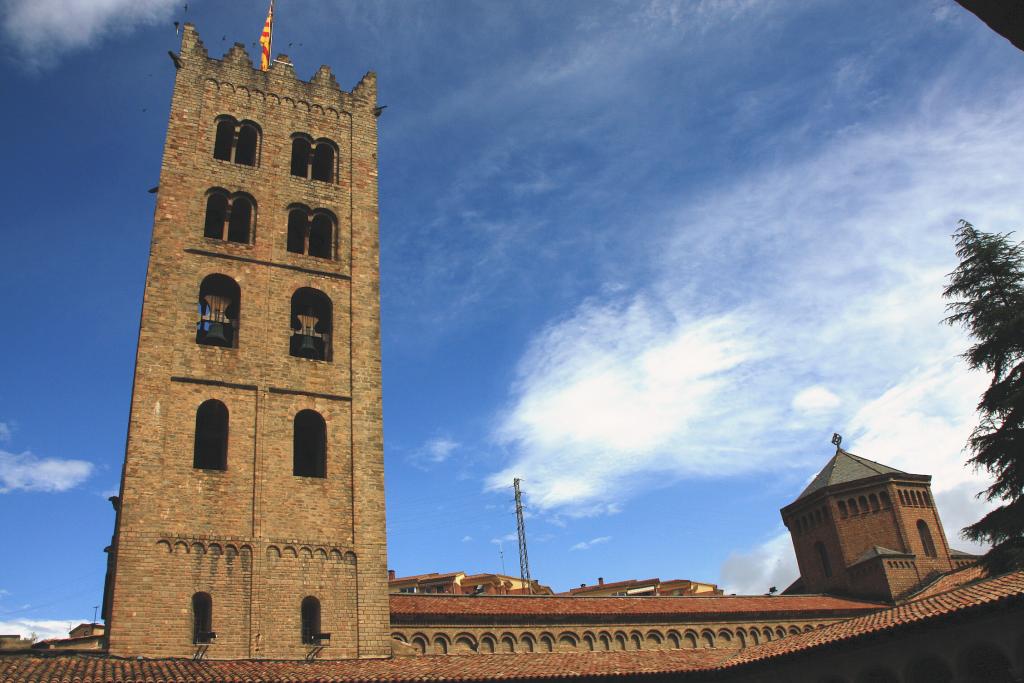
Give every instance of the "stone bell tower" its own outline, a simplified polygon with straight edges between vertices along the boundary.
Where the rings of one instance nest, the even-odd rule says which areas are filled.
[[[242,45],[236,45],[220,60],[210,58],[192,25],[184,27],[160,177],[142,313],[125,458],[104,608],[110,653],[124,656],[288,659],[377,657],[389,655],[383,474],[379,302],[376,89],[374,73],[368,73],[350,92],[342,91],[326,65],[307,82],[298,79],[288,57],[280,56],[266,73],[254,68]]]

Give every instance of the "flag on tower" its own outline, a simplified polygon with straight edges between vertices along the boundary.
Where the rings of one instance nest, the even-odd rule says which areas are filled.
[[[269,67],[270,61],[272,37],[273,17],[274,0],[271,0],[266,21],[259,40],[261,47],[261,71],[267,71]]]

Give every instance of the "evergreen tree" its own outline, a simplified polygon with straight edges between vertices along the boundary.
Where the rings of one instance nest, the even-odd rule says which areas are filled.
[[[963,326],[975,341],[963,355],[972,369],[982,369],[991,375],[991,382],[978,403],[979,421],[968,442],[969,463],[990,473],[995,481],[980,495],[1001,505],[964,530],[964,535],[971,540],[993,544],[983,561],[990,572],[999,573],[1024,565],[1024,247],[1011,241],[1011,234],[981,232],[966,221],[961,221],[953,236],[960,262],[951,274],[943,295],[948,299],[946,324]]]

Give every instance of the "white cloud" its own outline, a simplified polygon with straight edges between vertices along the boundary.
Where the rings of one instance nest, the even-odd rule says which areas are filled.
[[[518,536],[514,533],[509,533],[500,537],[492,538],[490,542],[494,544],[501,545],[506,542],[518,541]]]
[[[176,0],[11,0],[6,3],[2,27],[7,40],[18,48],[24,60],[36,66],[48,65],[67,52],[90,47],[112,32],[130,31],[138,26],[167,21],[168,36],[173,29],[171,22],[172,11],[181,4]]]
[[[29,452],[15,454],[0,450],[0,494],[15,490],[53,492],[65,491],[81,484],[91,473],[94,465],[82,460],[47,458],[40,458]]]
[[[18,634],[24,639],[34,635],[37,640],[68,637],[69,631],[83,621],[77,620],[69,620],[51,619],[43,620],[21,619],[6,621],[0,621],[0,633],[7,634]]]
[[[461,447],[460,443],[446,436],[438,436],[428,440],[410,454],[409,460],[413,465],[422,469],[428,469],[432,466],[445,462],[456,451]]]
[[[473,537],[469,535],[465,535],[461,540],[461,542],[466,543],[473,541]]]
[[[0,443],[5,443],[10,441],[12,434],[12,428],[8,423],[4,422],[0,422]]]
[[[569,548],[570,551],[580,551],[587,550],[596,545],[603,544],[608,542],[613,538],[610,536],[600,536],[587,541],[582,541],[574,545]]]
[[[840,406],[841,400],[838,396],[823,386],[817,385],[802,390],[794,396],[791,405],[794,410],[800,413],[818,414],[831,412]]]
[[[537,332],[521,359],[505,411],[498,417],[494,437],[511,455],[509,463],[487,480],[492,489],[516,475],[531,482],[527,494],[536,509],[594,510],[684,477],[729,475],[792,466],[812,474],[828,456],[827,440],[832,431],[846,431],[847,444],[866,457],[934,476],[936,493],[981,479],[964,468],[961,448],[975,420],[973,408],[985,379],[969,374],[955,358],[969,343],[960,331],[939,324],[945,314],[941,291],[955,260],[950,235],[961,215],[983,227],[1005,230],[1024,223],[1016,179],[1024,175],[1024,157],[1004,154],[1008,145],[1024,145],[1024,104],[1007,98],[957,108],[940,88],[923,93],[919,108],[894,119],[846,130],[821,140],[811,155],[739,177],[732,184],[641,222],[651,226],[652,283],[635,293],[582,302],[571,314]],[[934,116],[936,101],[943,101],[942,116]]]
[[[749,551],[731,553],[723,564],[720,573],[720,585],[727,593],[748,594],[765,594],[773,585],[781,592],[798,577],[799,572],[789,533],[784,531]]]

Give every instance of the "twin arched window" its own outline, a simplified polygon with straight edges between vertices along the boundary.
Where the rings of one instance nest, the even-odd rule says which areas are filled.
[[[219,274],[213,274],[205,277],[200,286],[198,301],[198,311],[199,319],[197,323],[196,342],[198,344],[231,348],[236,348],[238,344],[238,332],[240,309],[240,288],[232,278]]]
[[[334,250],[334,239],[336,220],[330,212],[320,209],[313,211],[303,205],[296,205],[289,209],[288,218],[287,251],[327,259],[333,258]]]
[[[326,139],[322,138],[315,141],[307,135],[299,133],[294,135],[292,141],[291,166],[291,175],[299,177],[327,182],[334,182],[337,153],[334,143]]]
[[[193,467],[197,469],[214,470],[227,470],[227,451],[229,416],[227,407],[220,400],[210,399],[201,404],[197,410],[196,415]]]
[[[208,238],[245,244],[251,243],[256,212],[256,203],[252,197],[243,193],[230,194],[225,190],[217,188],[208,191],[204,227],[204,236]]]
[[[222,116],[217,119],[216,134],[213,155],[215,159],[226,161],[242,165],[257,166],[260,136],[260,129],[254,122],[246,120],[240,122],[229,116]]]
[[[330,361],[332,357],[331,345],[332,327],[332,302],[322,291],[310,288],[299,288],[293,295],[291,302],[291,324],[290,355],[313,360]]]
[[[296,414],[293,423],[293,475],[307,477],[326,478],[326,445],[327,437],[325,419],[315,411],[306,409]]]

